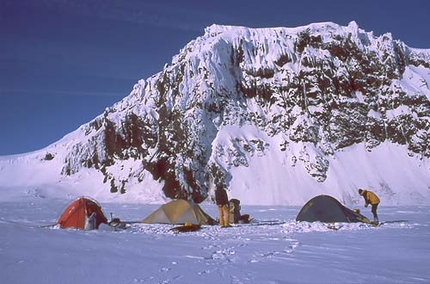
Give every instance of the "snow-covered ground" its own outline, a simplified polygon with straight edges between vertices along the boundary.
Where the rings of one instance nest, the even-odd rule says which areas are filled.
[[[94,231],[66,230],[43,226],[53,224],[71,200],[63,198],[47,198],[33,191],[16,199],[0,200],[0,278],[3,283],[206,283],[430,283],[430,231],[429,206],[399,206],[395,207],[381,206],[379,211],[380,219],[387,222],[379,227],[369,227],[363,224],[336,224],[337,230],[330,229],[322,223],[296,223],[295,218],[301,208],[297,206],[242,206],[242,214],[249,213],[258,223],[244,224],[224,229],[217,226],[204,226],[200,231],[176,234],[171,231],[172,225],[153,225],[134,223],[124,231],[113,231],[108,225]],[[149,205],[122,203],[100,203],[105,214],[109,220],[112,214],[124,221],[140,221],[159,206],[154,204]],[[203,204],[202,208],[213,217],[217,217],[215,205]],[[371,216],[369,208],[361,208],[364,215]]]

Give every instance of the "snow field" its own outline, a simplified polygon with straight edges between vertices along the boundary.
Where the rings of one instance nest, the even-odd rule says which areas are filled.
[[[1,202],[0,211],[0,276],[3,283],[206,283],[427,283],[430,279],[429,265],[430,257],[428,206],[380,207],[380,216],[383,221],[399,221],[392,223],[388,222],[377,228],[361,224],[334,224],[338,230],[329,229],[325,223],[298,223],[294,220],[301,207],[293,206],[242,206],[242,213],[251,215],[256,222],[251,224],[240,224],[225,229],[218,226],[205,226],[199,231],[187,233],[173,233],[171,225],[133,223],[142,219],[159,206],[153,205],[102,203],[103,212],[110,220],[110,213],[124,221],[130,221],[129,228],[122,231],[115,231],[107,226],[101,226],[99,230],[85,231],[70,229],[64,230],[42,226],[53,224],[70,201],[62,199],[49,199],[38,197],[32,197],[18,202]],[[203,204],[202,208],[213,217],[217,217],[215,205]],[[371,214],[364,209],[365,216]]]

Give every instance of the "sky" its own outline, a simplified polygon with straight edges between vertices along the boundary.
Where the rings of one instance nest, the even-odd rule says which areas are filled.
[[[331,21],[344,26],[355,20],[360,28],[378,35],[388,32],[411,47],[430,48],[429,23],[430,2],[425,0],[396,1],[337,1],[284,1],[274,0],[220,1],[216,2],[202,1],[149,1],[129,0],[125,1],[105,0],[0,0],[0,156],[24,153],[44,148],[101,114],[105,109],[129,94],[133,86],[139,79],[146,78],[160,71],[185,44],[203,34],[204,28],[212,24],[233,25],[252,27],[295,27],[317,22]]]

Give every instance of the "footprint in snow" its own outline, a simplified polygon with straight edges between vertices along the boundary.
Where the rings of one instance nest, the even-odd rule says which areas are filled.
[[[229,262],[233,260],[233,256],[235,255],[235,251],[230,248],[226,248],[228,249],[219,250],[213,253],[211,257],[211,259],[216,260],[225,260],[229,261]]]

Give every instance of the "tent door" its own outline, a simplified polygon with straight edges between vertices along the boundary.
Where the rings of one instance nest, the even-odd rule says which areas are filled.
[[[90,216],[86,218],[85,225],[85,230],[91,230],[96,229],[96,212],[93,212]]]

